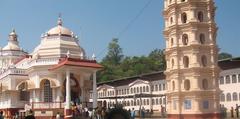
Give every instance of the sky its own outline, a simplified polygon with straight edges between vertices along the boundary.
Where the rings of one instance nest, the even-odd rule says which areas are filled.
[[[19,37],[20,46],[25,50],[31,53],[36,46],[40,43],[40,36],[56,25],[59,13],[61,13],[63,21],[63,26],[72,30],[79,38],[79,43],[85,50],[88,56],[90,56],[94,53],[99,61],[107,52],[108,43],[114,38],[119,38],[119,43],[123,50],[124,55],[129,56],[136,56],[147,55],[156,48],[161,49],[165,49],[165,41],[162,34],[163,33],[164,23],[162,15],[163,5],[163,0],[152,0],[142,12],[142,10],[150,0],[70,0],[31,0],[26,1],[22,0],[0,0],[0,46],[3,47],[7,44],[8,35],[14,27]],[[240,45],[240,7],[239,9],[240,0],[215,0],[217,8],[216,17],[216,21],[219,29],[217,39],[220,51],[229,53],[236,57],[236,56],[240,56],[239,43]]]

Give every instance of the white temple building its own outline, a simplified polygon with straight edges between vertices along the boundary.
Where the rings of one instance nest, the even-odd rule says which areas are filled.
[[[58,20],[57,26],[51,29],[43,35],[42,35],[40,44],[35,48],[33,52],[29,54],[20,48],[15,30],[10,33],[9,36],[8,44],[0,50],[0,66],[1,70],[0,75],[0,111],[3,111],[6,118],[11,118],[16,112],[20,111],[24,112],[29,109],[33,110],[37,118],[45,118],[54,117],[57,112],[64,113],[66,119],[71,115],[70,106],[70,102],[80,103],[84,106],[91,106],[88,104],[89,98],[89,90],[96,90],[96,86],[92,85],[96,83],[96,72],[102,68],[102,66],[96,63],[95,56],[91,59],[87,59],[84,49],[79,45],[79,41],[76,35],[70,30],[64,27],[60,17]],[[96,102],[92,105],[96,107]],[[95,89],[91,88],[95,87]]]

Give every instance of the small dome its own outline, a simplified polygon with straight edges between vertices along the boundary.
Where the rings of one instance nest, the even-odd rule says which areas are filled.
[[[51,35],[49,36],[54,35],[63,35],[72,36],[73,34],[73,32],[67,28],[63,27],[62,24],[62,19],[60,18],[59,17],[57,23],[58,25],[57,26],[51,29],[47,32],[47,35]]]

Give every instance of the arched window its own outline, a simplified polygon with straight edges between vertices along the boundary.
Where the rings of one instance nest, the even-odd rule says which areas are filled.
[[[174,23],[173,22],[173,17],[171,17],[170,20],[170,24]]]
[[[185,90],[189,90],[190,88],[190,80],[185,80],[184,83],[184,88]]]
[[[229,93],[227,93],[227,98],[226,96],[227,100],[227,101],[231,101],[231,94]]]
[[[220,96],[220,101],[224,102],[225,100],[225,95],[222,93]]]
[[[233,75],[232,76],[232,83],[237,83],[237,79],[235,74]]]
[[[183,59],[184,68],[188,68],[189,66],[189,60],[188,56],[184,56]]]
[[[134,93],[136,93],[136,87],[134,87]]]
[[[182,41],[183,45],[188,45],[188,35],[187,34],[183,34],[182,37]]]
[[[174,40],[175,39],[171,38],[171,46],[175,45],[174,44]]]
[[[152,99],[152,105],[155,105],[155,101],[156,100]]]
[[[224,84],[224,77],[222,75],[220,78],[220,82],[219,80],[220,84]]]
[[[240,83],[240,74],[238,74],[238,83]]]
[[[147,99],[147,105],[149,105],[149,99]]]
[[[202,66],[205,67],[207,66],[207,58],[204,54],[201,58]]]
[[[174,92],[175,88],[175,83],[176,82],[172,81],[172,89]]]
[[[208,89],[208,80],[207,79],[203,79],[202,82],[202,87],[204,90]]]
[[[156,105],[160,104],[159,103],[159,99],[158,101],[157,97],[155,103],[156,101]]]
[[[144,98],[143,103],[143,105],[146,105],[146,100]]]
[[[132,88],[130,89],[131,93],[133,93],[133,89]]]
[[[226,84],[229,84],[230,82],[230,76],[228,74],[225,78],[226,80]]]
[[[172,59],[172,69],[174,66],[174,59]]]
[[[131,100],[131,106],[133,106],[133,100]]]
[[[28,101],[29,99],[29,92],[27,88],[29,88],[27,86],[27,82],[23,82],[23,83],[19,85],[18,89],[20,96],[20,100],[23,101]]]
[[[199,40],[200,44],[205,44],[205,36],[202,32],[199,36]]]
[[[198,18],[199,22],[203,22],[204,16],[202,11],[201,11],[199,12],[198,13]]]
[[[160,83],[159,85],[159,91],[163,90],[162,89],[162,87]]]
[[[182,23],[186,23],[187,21],[187,14],[185,12],[181,14],[181,19]]]
[[[147,85],[146,90],[146,92],[149,92],[149,87]]]
[[[140,87],[140,93],[142,93],[142,87]]]
[[[139,93],[139,87],[137,87],[137,93]]]
[[[143,92],[145,92],[145,86],[143,86]]]
[[[50,85],[50,81],[49,80],[45,80],[43,85],[45,86],[43,87],[44,93],[44,102],[52,102],[52,89]]]
[[[159,100],[160,106],[162,103],[162,98],[160,98]]]
[[[233,101],[237,101],[238,100],[238,96],[236,92],[234,92],[232,96],[233,96]]]

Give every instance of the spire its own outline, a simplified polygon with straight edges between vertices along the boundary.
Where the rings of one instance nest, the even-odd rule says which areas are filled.
[[[59,15],[57,24],[61,26],[62,26],[63,22],[62,24],[61,12]]]
[[[92,59],[92,60],[96,60],[96,57],[94,53],[93,52]]]
[[[13,28],[11,33],[9,35],[9,40],[17,41],[17,35],[15,29]]]

